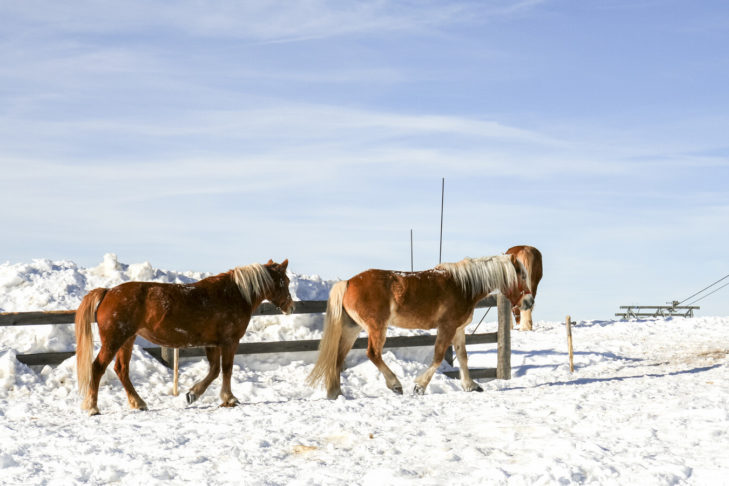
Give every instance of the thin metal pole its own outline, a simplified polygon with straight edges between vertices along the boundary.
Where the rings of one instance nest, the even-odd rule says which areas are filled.
[[[442,243],[443,227],[444,193],[444,178],[442,178],[442,194],[441,215],[440,232],[439,255],[439,259],[438,263],[440,264],[442,260]]]
[[[567,315],[566,318],[566,327],[568,343],[569,362],[570,368],[570,372],[574,372],[573,355],[573,348],[572,335],[571,324],[572,326],[571,316]]]
[[[410,233],[411,261],[411,272],[414,271],[413,260],[413,231],[411,228]]]
[[[173,381],[173,395],[178,396],[179,371],[179,348],[174,348],[173,357],[173,366],[174,370]]]

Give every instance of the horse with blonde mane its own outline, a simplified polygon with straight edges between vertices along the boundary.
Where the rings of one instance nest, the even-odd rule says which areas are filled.
[[[403,391],[401,383],[381,358],[388,325],[411,329],[437,329],[437,333],[432,363],[415,381],[414,393],[422,395],[444,357],[447,348],[453,343],[459,361],[462,386],[465,391],[482,391],[481,387],[470,378],[467,362],[464,327],[471,322],[476,303],[497,289],[508,298],[513,306],[529,310],[533,304],[525,269],[513,255],[502,255],[473,259],[467,258],[457,263],[443,263],[430,270],[415,272],[401,272],[372,269],[335,284],[331,290],[327,305],[324,328],[317,361],[306,381],[313,386],[324,381],[328,399],[335,399],[341,394],[340,377],[346,357],[362,328],[368,333],[367,356],[384,376],[388,388],[401,395]]]
[[[267,299],[286,313],[290,313],[293,303],[289,290],[289,280],[286,274],[288,260],[278,264],[270,260],[266,265],[256,264],[239,267],[218,275],[209,277],[192,284],[175,284],[148,282],[127,282],[112,288],[97,288],[86,294],[77,311],[75,319],[77,370],[79,392],[84,397],[82,408],[92,415],[99,414],[97,402],[100,379],[116,354],[115,371],[124,387],[131,409],[147,410],[147,405],[136,392],[129,378],[129,364],[136,335],[160,345],[173,348],[193,346],[205,346],[210,371],[202,380],[194,384],[187,394],[188,404],[194,402],[220,373],[222,365],[221,407],[233,407],[239,402],[232,393],[230,383],[234,358],[239,342],[246,330],[254,309]],[[101,348],[92,364],[93,345],[91,325],[95,320],[98,324]]]
[[[542,263],[542,256],[540,251],[534,247],[525,245],[520,245],[508,249],[506,254],[514,255],[524,266],[529,276],[530,280],[529,284],[533,298],[536,298],[537,290],[538,286],[543,274]],[[516,323],[521,331],[531,331],[533,327],[532,312],[533,309],[523,310],[516,306],[512,308]]]

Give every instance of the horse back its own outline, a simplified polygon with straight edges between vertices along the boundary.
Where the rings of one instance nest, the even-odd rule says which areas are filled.
[[[451,278],[444,271],[430,270],[419,272],[401,272],[375,269],[371,269],[357,275],[349,280],[343,300],[344,309],[356,320],[379,322],[387,322],[398,327],[413,328],[434,328],[441,317],[456,310],[461,311],[469,306],[461,291],[455,287]]]
[[[100,331],[105,327],[126,327],[129,333],[135,333],[153,342],[169,346],[216,344],[241,339],[251,315],[251,308],[243,299],[237,287],[225,273],[190,284],[179,284],[148,282],[127,282],[110,289],[96,311]]]

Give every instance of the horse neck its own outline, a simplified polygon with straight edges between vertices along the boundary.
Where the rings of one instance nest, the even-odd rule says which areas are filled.
[[[253,291],[250,294],[250,301],[251,311],[255,310],[263,301],[270,298],[273,291],[272,287],[267,289],[263,289],[257,292]],[[241,297],[244,302],[248,304],[247,300],[243,296],[234,276],[234,270],[230,270],[227,274],[229,278],[229,285],[232,285]]]
[[[472,302],[474,305],[488,296],[498,290],[502,295],[507,295],[511,289],[509,287],[501,288],[498,286],[491,288],[485,288],[480,292],[472,294],[470,290],[461,286],[454,275],[448,273],[448,279],[452,282],[454,287],[460,291],[467,300]]]

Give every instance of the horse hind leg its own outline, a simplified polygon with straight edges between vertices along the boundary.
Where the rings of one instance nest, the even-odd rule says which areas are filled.
[[[103,343],[102,340],[102,345],[98,354],[92,364],[92,374],[87,394],[82,404],[82,409],[88,411],[89,416],[97,415],[100,413],[98,407],[98,393],[101,378],[114,357],[116,350]]]
[[[207,389],[211,382],[215,380],[220,373],[221,351],[220,347],[206,347],[205,350],[207,358],[209,362],[209,369],[208,373],[204,378],[193,385],[186,395],[186,398],[188,405],[194,403]]]
[[[129,404],[132,409],[141,410],[148,410],[147,406],[143,399],[138,395],[129,377],[129,365],[132,354],[133,346],[136,336],[133,336],[127,340],[117,352],[114,369],[122,384],[127,394]]]
[[[336,367],[337,371],[335,379],[327,384],[327,399],[336,399],[341,393],[341,386],[340,381],[341,373],[344,368],[346,357],[351,350],[362,328],[345,313],[339,344]]]
[[[397,377],[385,363],[382,358],[382,351],[386,337],[386,329],[370,328],[368,331],[368,339],[367,356],[383,375],[386,381],[387,388],[400,395],[404,392],[401,384]]]

